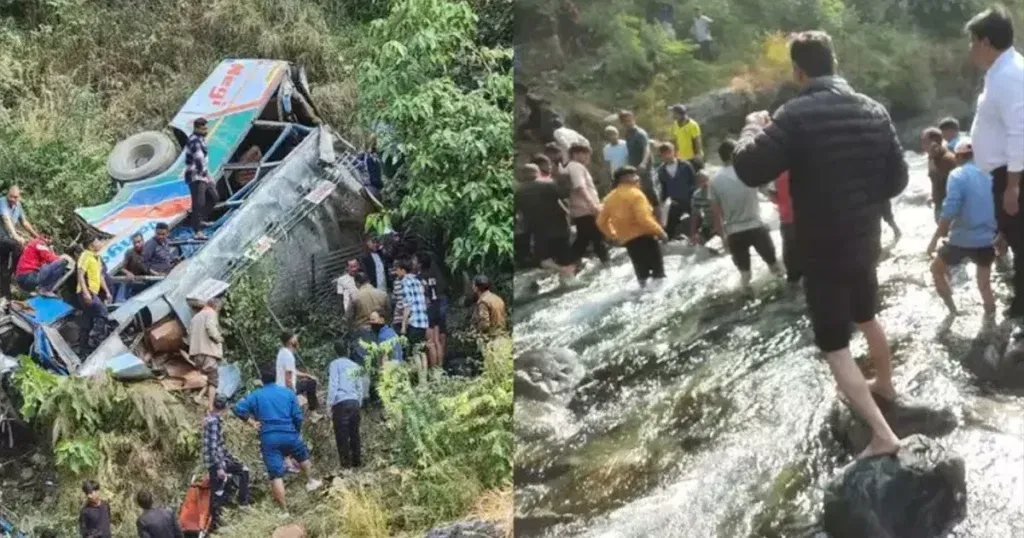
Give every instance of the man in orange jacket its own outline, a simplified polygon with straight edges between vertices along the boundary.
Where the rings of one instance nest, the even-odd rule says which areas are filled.
[[[665,277],[663,258],[658,240],[667,240],[667,235],[654,216],[653,208],[639,185],[639,176],[635,167],[627,166],[615,170],[613,184],[614,188],[605,199],[597,221],[598,227],[605,236],[625,246],[642,288],[650,278],[661,279]]]

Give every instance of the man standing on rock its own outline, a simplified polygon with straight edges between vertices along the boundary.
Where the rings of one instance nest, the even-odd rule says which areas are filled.
[[[701,139],[701,130],[699,124],[688,116],[688,110],[686,106],[681,104],[677,104],[670,107],[674,121],[671,132],[678,159],[688,161],[696,172],[700,172],[703,167],[704,159],[704,152]]]
[[[975,65],[985,70],[984,88],[978,99],[977,109],[971,129],[971,135],[976,166],[984,172],[991,174],[996,214],[999,231],[1008,243],[1013,253],[1014,272],[1013,279],[1014,296],[1007,317],[1018,318],[1024,317],[1024,214],[1020,210],[1021,176],[1024,169],[1024,58],[1013,46],[1014,32],[1011,19],[1004,8],[999,7],[986,10],[973,18],[965,27],[971,39],[970,58]],[[1015,337],[1023,335],[1019,330]]]
[[[749,186],[767,185],[785,171],[789,170],[797,250],[804,273],[804,290],[817,346],[822,350],[839,387],[855,412],[872,428],[872,440],[860,458],[897,452],[900,444],[871,394],[890,400],[895,399],[890,352],[883,326],[876,320],[878,286],[875,268],[880,255],[880,215],[888,200],[902,192],[908,182],[908,171],[893,123],[884,106],[862,94],[856,93],[844,79],[836,75],[831,37],[821,31],[799,33],[789,46],[794,78],[802,88],[799,94],[776,111],[773,117],[763,110],[749,115],[734,154],[734,166],[739,178]],[[853,359],[849,347],[853,323],[864,333],[877,376],[869,385]]]
[[[948,177],[951,171],[958,166],[952,150],[947,149],[941,130],[931,127],[924,130],[921,138],[923,151],[928,157],[928,173],[932,188],[931,192],[936,224],[941,216],[943,203],[946,195],[946,186]]]

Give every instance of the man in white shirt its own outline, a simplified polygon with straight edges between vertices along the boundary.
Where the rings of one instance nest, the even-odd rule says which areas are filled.
[[[708,61],[712,60],[712,42],[713,40],[710,29],[713,20],[703,14],[701,8],[697,6],[691,30],[692,35],[700,47],[700,58]]]
[[[1014,318],[1024,317],[1024,215],[1021,211],[1020,183],[1024,164],[1024,57],[1012,46],[1014,38],[1012,20],[1004,8],[997,7],[984,11],[970,20],[965,28],[971,39],[970,57],[973,63],[986,71],[983,90],[977,101],[977,108],[971,129],[975,163],[983,171],[991,174],[998,229],[1013,250],[1014,266],[1013,284],[1015,292],[1008,315]]]
[[[352,259],[346,263],[346,272],[337,279],[336,284],[336,291],[342,300],[343,311],[346,317],[350,315],[354,298],[358,290],[354,277],[359,272],[361,268],[358,260]]]
[[[604,161],[608,164],[609,170],[609,175],[613,176],[616,170],[628,164],[628,148],[626,142],[619,137],[619,133],[616,127],[610,125],[605,128],[604,133],[607,142],[603,150]]]
[[[282,346],[277,353],[276,362],[276,384],[286,387],[301,395],[305,395],[311,412],[316,411],[319,406],[316,392],[317,388],[317,380],[312,376],[297,370],[295,353],[299,344],[297,336],[294,332],[284,331],[281,335]]]

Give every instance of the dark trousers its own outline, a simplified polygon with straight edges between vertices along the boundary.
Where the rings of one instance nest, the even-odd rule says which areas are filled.
[[[677,239],[681,234],[685,234],[688,230],[680,226],[683,224],[682,217],[684,213],[689,213],[690,209],[689,204],[673,199],[670,205],[666,221],[666,235],[671,239]],[[688,225],[689,220],[685,221]]]
[[[766,264],[772,266],[777,263],[775,248],[767,228],[760,227],[729,234],[727,240],[730,253],[735,266],[742,272],[749,272],[751,268],[750,247],[754,249]]]
[[[189,188],[191,196],[192,208],[190,216],[190,223],[193,231],[197,232],[201,230],[202,223],[208,220],[209,216],[218,202],[219,198],[213,183],[197,180],[189,183]]]
[[[343,468],[353,468],[361,466],[360,416],[360,405],[358,401],[352,400],[346,400],[337,403],[331,407],[334,433],[339,455],[339,460]]]
[[[533,257],[531,247],[531,234],[527,232],[517,233],[514,236],[514,247],[515,261],[517,265],[523,267],[532,265],[533,261]]]
[[[250,471],[241,463],[230,459],[225,466],[225,471],[228,476],[223,480],[219,477],[215,468],[208,468],[210,480],[210,512],[212,520],[211,531],[217,528],[223,508],[230,502],[231,496],[237,486],[238,506],[247,506],[250,501]]]
[[[595,254],[602,262],[607,262],[609,258],[603,235],[597,226],[595,216],[584,216],[573,219],[573,222],[576,227],[576,238],[571,248],[573,259],[582,259],[586,254],[588,245],[592,246]]]
[[[1013,270],[1012,283],[1014,290],[1014,294],[1010,307],[1010,317],[1024,317],[1024,212],[1020,211],[1014,216],[1008,215],[1003,207],[1003,194],[1006,187],[1008,171],[1006,165],[992,171],[993,196],[998,228],[999,232],[1003,234],[1013,254]],[[1024,208],[1024,197],[1019,197],[1019,204]]]
[[[101,299],[98,294],[91,294],[91,300],[86,301],[80,292],[78,299],[82,313],[79,340],[79,355],[83,358],[93,351],[106,336],[108,314],[106,306]]]
[[[625,247],[633,266],[636,275],[642,286],[650,278],[665,278],[665,273],[662,253],[656,238],[648,235],[636,238],[626,243]]]
[[[0,295],[5,298],[11,299],[11,286],[12,276],[22,252],[22,245],[12,238],[6,238],[0,239]]]
[[[67,260],[57,260],[41,267],[36,271],[16,277],[16,281],[19,287],[26,292],[32,292],[38,289],[40,291],[53,291],[56,284],[67,270]]]
[[[317,382],[312,379],[304,377],[296,380],[295,384],[296,394],[305,395],[308,403],[310,412],[319,409],[317,394],[316,395],[317,386]]]
[[[794,223],[782,223],[780,227],[782,242],[783,259],[787,274],[787,281],[793,283],[798,282],[802,276],[802,269],[798,260],[799,258],[796,253]]]

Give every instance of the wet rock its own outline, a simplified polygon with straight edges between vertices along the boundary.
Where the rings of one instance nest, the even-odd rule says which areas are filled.
[[[966,486],[965,465],[962,458],[946,450],[936,441],[920,435],[914,435],[902,441],[900,452],[895,456],[872,458],[854,462],[826,487],[823,520],[824,528],[832,538],[934,538],[944,536],[966,515]]]
[[[495,523],[480,521],[463,521],[430,530],[423,538],[502,538],[505,534]]]
[[[960,363],[979,380],[1002,387],[1014,389],[1024,389],[1024,339],[1013,339],[1014,323],[1007,321],[997,326],[989,322],[985,324],[971,343],[969,350]]]
[[[21,470],[20,475],[20,479],[23,481],[27,481],[32,479],[35,474],[34,470],[30,467],[26,467]]]
[[[993,380],[1003,387],[1016,388],[1024,388],[1024,338],[1015,340],[1011,340],[1008,345],[1005,353],[1000,356],[996,354],[994,363],[989,362],[993,367]],[[990,354],[987,358],[992,358]]]
[[[515,375],[514,388],[517,400],[526,399],[537,401],[565,400],[583,375],[584,370],[577,354],[565,348],[545,348],[526,352],[515,358]]]
[[[935,438],[941,437],[953,432],[959,423],[951,408],[938,409],[903,399],[894,404],[883,400],[876,396],[875,400],[893,431],[901,439],[917,434]],[[871,436],[871,429],[845,405],[838,402],[834,406],[831,418],[831,426],[834,437],[852,454],[858,454],[867,447]]]

